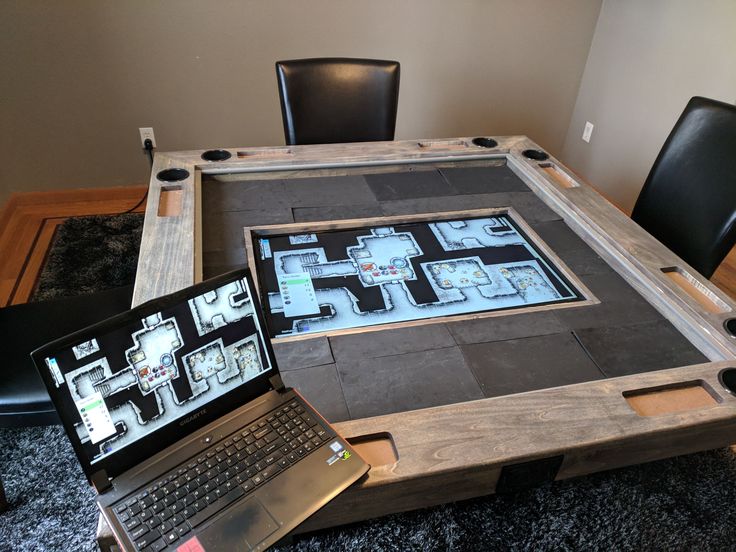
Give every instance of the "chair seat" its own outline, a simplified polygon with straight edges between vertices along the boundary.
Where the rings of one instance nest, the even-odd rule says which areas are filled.
[[[60,421],[43,383],[29,355],[35,349],[49,342],[129,309],[132,300],[133,286],[129,285],[95,293],[49,301],[16,305],[0,309],[0,330],[2,337],[0,347],[0,427],[11,427],[58,424]]]

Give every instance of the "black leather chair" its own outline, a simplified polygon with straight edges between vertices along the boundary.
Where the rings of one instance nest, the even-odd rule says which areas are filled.
[[[0,402],[0,427],[11,427],[60,424],[57,413],[29,355],[32,351],[48,342],[129,309],[132,301],[133,286],[129,285],[100,292],[55,300],[11,306],[0,309]]]
[[[703,275],[709,279],[736,242],[736,106],[702,97],[692,97],[663,146],[649,174],[632,212],[632,219]]]
[[[400,63],[393,61],[341,58],[315,58],[276,62],[276,67],[286,145],[375,141],[391,141],[394,137],[399,89]]]

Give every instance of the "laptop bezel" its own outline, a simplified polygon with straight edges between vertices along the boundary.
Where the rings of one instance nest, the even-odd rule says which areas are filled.
[[[107,477],[112,478],[124,472],[208,424],[274,388],[270,380],[279,372],[258,295],[249,269],[245,268],[217,276],[179,291],[151,300],[132,309],[53,341],[33,351],[31,357],[46,387],[88,481],[92,481],[93,475],[103,470]],[[68,407],[60,400],[61,390],[57,389],[45,362],[45,358],[54,356],[54,352],[70,347],[121,326],[139,322],[144,317],[233,281],[245,279],[256,317],[261,330],[263,351],[271,365],[270,369],[230,391],[217,397],[196,410],[188,412],[187,417],[200,412],[184,425],[180,425],[181,416],[163,427],[92,464],[76,434],[75,426],[80,420],[77,412],[67,412]]]

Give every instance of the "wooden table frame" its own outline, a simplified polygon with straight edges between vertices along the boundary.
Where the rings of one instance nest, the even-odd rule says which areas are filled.
[[[736,303],[573,174],[525,136],[495,137],[497,147],[489,148],[473,145],[472,138],[351,144],[230,149],[231,159],[215,162],[202,161],[203,151],[160,153],[155,155],[134,296],[134,305],[195,283],[201,276],[201,225],[199,212],[201,174],[244,173],[277,176],[279,172],[478,159],[500,159],[578,234],[585,242],[642,295],[712,362],[708,363],[338,423],[335,427],[347,438],[389,434],[399,461],[374,466],[364,480],[344,492],[301,526],[300,532],[492,493],[505,466],[520,466],[533,478],[535,466],[542,470],[556,463],[547,478],[561,479],[731,444],[736,441],[736,399],[719,383],[719,371],[736,364],[736,339],[725,330],[723,323],[733,315]],[[162,182],[155,175],[168,168],[185,168],[190,175],[180,182]],[[654,415],[639,415],[630,401],[630,396],[651,397]],[[172,198],[175,202],[174,216],[166,216]]]

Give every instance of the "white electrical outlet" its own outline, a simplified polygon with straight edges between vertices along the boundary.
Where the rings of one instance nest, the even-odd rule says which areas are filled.
[[[139,128],[140,137],[141,141],[141,147],[145,148],[145,140],[150,139],[154,148],[156,147],[156,142],[153,128],[148,127],[144,128]]]
[[[587,121],[586,122],[582,136],[582,140],[589,144],[591,137],[594,128],[593,124]]]

